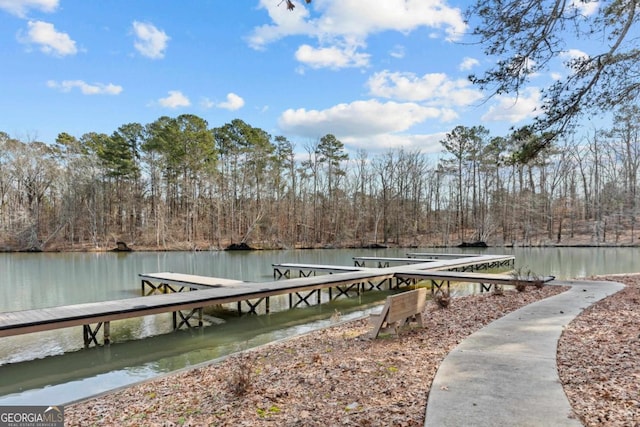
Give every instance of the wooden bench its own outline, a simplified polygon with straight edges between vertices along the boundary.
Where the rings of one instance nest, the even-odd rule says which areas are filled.
[[[369,335],[375,340],[383,328],[389,328],[392,326],[397,335],[400,328],[404,325],[407,320],[415,319],[421,328],[423,326],[421,314],[425,307],[427,294],[427,288],[419,288],[419,289],[408,291],[393,295],[387,297],[385,304],[380,314],[371,314],[369,319],[374,328]]]

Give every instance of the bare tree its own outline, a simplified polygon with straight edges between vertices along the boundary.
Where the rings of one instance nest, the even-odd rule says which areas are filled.
[[[554,59],[568,50],[566,39],[594,40],[587,55],[575,56],[565,62],[571,73],[544,90],[544,103],[541,114],[536,121],[535,130],[541,133],[541,138],[529,140],[522,150],[524,160],[534,157],[558,135],[570,128],[583,113],[597,111],[606,111],[635,99],[640,95],[640,52],[637,48],[638,0],[627,0],[599,2],[556,0],[477,0],[468,12],[469,21],[474,22],[476,17],[480,19],[473,32],[487,55],[497,57],[496,65],[481,76],[471,76],[472,81],[495,94],[518,93],[529,81],[530,77],[547,70]]]

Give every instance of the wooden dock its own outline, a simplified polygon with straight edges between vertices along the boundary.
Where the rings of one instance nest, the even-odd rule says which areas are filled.
[[[110,343],[110,321],[164,313],[173,313],[173,328],[202,326],[202,308],[234,302],[242,313],[242,302],[249,306],[249,313],[255,313],[257,305],[264,302],[269,313],[269,297],[288,294],[290,309],[302,305],[310,305],[314,295],[317,303],[321,303],[321,292],[327,289],[330,299],[346,295],[352,291],[360,292],[377,288],[388,281],[390,289],[394,280],[396,287],[415,284],[419,280],[431,280],[432,288],[446,281],[470,281],[478,283],[508,283],[508,278],[496,278],[496,275],[446,272],[438,270],[466,269],[477,268],[484,269],[513,264],[514,257],[485,255],[455,260],[432,261],[384,268],[317,266],[302,264],[288,264],[297,268],[304,268],[331,273],[317,276],[310,276],[266,282],[251,282],[167,272],[140,274],[142,296],[133,298],[19,311],[0,313],[0,337],[4,337],[82,325],[85,346],[98,345],[98,333],[103,330],[103,343]]]
[[[365,270],[363,268],[346,266],[330,265],[307,264],[299,263],[280,263],[276,264],[272,264],[274,279],[291,278],[291,271],[298,271],[298,277],[308,277],[315,274],[317,272],[326,272],[330,274],[337,273],[357,271]]]
[[[409,264],[427,263],[434,262],[434,259],[423,258],[425,259],[419,258],[395,257],[369,257],[362,256],[358,257],[353,257],[355,267],[366,267],[366,262],[377,262],[377,268],[383,268],[390,267],[392,263]]]
[[[299,277],[308,277],[319,272],[334,273],[353,271],[362,271],[379,268],[396,268],[391,266],[391,262],[406,265],[416,264],[410,268],[414,269],[466,271],[471,271],[514,267],[515,257],[508,255],[466,255],[459,258],[453,258],[454,254],[444,254],[445,258],[441,259],[389,257],[353,257],[355,266],[327,265],[296,263],[284,263],[272,264],[274,279],[290,278],[296,270]],[[366,261],[377,263],[377,267],[366,267]]]
[[[322,289],[334,288],[345,294],[352,285],[359,284],[375,278],[380,279],[392,277],[394,272],[374,271],[358,271],[338,274],[268,282],[249,282],[233,281],[234,283],[218,284],[212,282],[210,277],[187,275],[180,275],[179,279],[172,273],[141,274],[140,278],[148,282],[159,282],[154,288],[166,290],[166,283],[179,283],[190,289],[198,289],[194,292],[173,292],[116,300],[20,311],[0,313],[0,337],[10,336],[82,325],[85,345],[98,344],[97,338],[99,331],[103,330],[105,343],[110,342],[110,321],[171,312],[174,319],[174,329],[202,325],[202,308],[229,303],[239,303],[257,300],[251,307],[253,312],[258,303],[270,297],[280,295],[289,295],[291,308],[304,304],[310,305],[309,298],[313,295],[319,296]],[[197,321],[197,325],[191,324]]]
[[[166,272],[167,273],[140,274],[141,282],[141,292],[143,296],[147,296],[157,293],[165,293],[176,292],[193,291],[201,289],[205,289],[244,283],[244,281],[222,278],[199,276],[178,273]]]
[[[442,259],[432,262],[427,268],[430,270],[446,270],[460,272],[465,272],[484,271],[492,269],[513,268],[515,263],[515,257],[510,255],[479,255],[475,256],[470,256],[457,259]]]
[[[480,284],[480,292],[490,291],[492,286],[499,285],[513,285],[518,281],[532,285],[537,283],[535,282],[545,283],[555,279],[555,276],[533,277],[523,277],[517,278],[509,274],[496,274],[443,271],[406,270],[395,273],[396,278],[421,281],[426,280],[430,281],[432,293],[436,290],[441,290],[445,283],[449,291],[451,282],[461,282],[476,283]]]
[[[475,257],[479,255],[475,254],[466,254],[444,253],[418,253],[412,252],[414,253],[407,253],[408,258],[438,259],[456,259],[468,257]]]

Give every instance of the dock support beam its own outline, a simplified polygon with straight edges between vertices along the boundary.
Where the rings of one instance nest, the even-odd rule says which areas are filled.
[[[482,293],[486,291],[491,291],[492,285],[491,283],[487,284],[483,283],[480,283],[480,293]]]
[[[186,286],[174,287],[168,283],[162,282],[156,285],[150,281],[143,279],[141,283],[141,296],[147,296],[152,295],[158,293],[162,294],[166,294],[172,292],[176,292],[193,291],[197,289]]]
[[[97,336],[101,328],[103,329],[103,345],[110,345],[110,321],[100,322],[96,324],[95,328],[92,328],[91,325],[83,325],[83,339],[85,348],[89,348],[92,343],[98,346],[99,344]]]
[[[321,304],[321,289],[316,289],[318,290],[313,290],[309,291],[306,295],[302,295],[304,294],[300,292],[289,293],[289,308],[295,308],[303,303],[307,306],[311,306],[308,300],[312,295],[317,294],[317,304]],[[293,300],[294,294],[297,298],[297,300],[294,304]]]
[[[447,290],[447,292],[450,292],[450,281],[448,280],[437,281],[432,279],[431,282],[431,293],[432,295],[436,293],[436,288],[438,291],[442,291],[442,288],[446,282]]]
[[[246,313],[251,314],[258,314],[257,309],[260,304],[264,301],[265,305],[265,314],[270,314],[270,297],[265,297],[257,299],[254,303],[250,300],[245,300],[237,301],[236,306],[237,304],[237,309],[238,315],[243,315],[242,306],[242,302],[246,303],[249,309]]]
[[[191,325],[190,321],[196,314],[198,318],[198,323],[197,327],[202,327],[203,325],[203,312],[202,308],[196,308],[185,314],[181,311],[173,311],[173,329],[176,330],[180,329],[184,324],[189,328],[196,327]],[[178,322],[178,317],[180,318]]]

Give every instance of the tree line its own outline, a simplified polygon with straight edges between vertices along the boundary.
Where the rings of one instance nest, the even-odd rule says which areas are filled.
[[[492,136],[484,126],[455,127],[442,139],[443,155],[436,161],[417,150],[395,149],[373,155],[362,150],[350,155],[340,140],[330,133],[303,147],[303,155],[287,137],[273,136],[238,119],[219,127],[212,127],[197,115],[163,116],[149,124],[125,123],[110,135],[91,132],[78,137],[60,132],[54,144],[18,140],[0,131],[0,250],[108,249],[120,241],[143,248],[172,249],[213,249],[238,244],[267,248],[332,247],[379,245],[451,245],[478,240],[497,245],[565,244],[578,241],[591,244],[630,244],[636,241],[638,169],[640,165],[638,106],[620,108],[610,129],[594,130],[582,136],[575,134],[542,149],[537,157],[523,161],[519,156],[522,147],[542,137],[526,126],[506,136]]]

